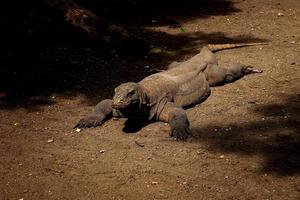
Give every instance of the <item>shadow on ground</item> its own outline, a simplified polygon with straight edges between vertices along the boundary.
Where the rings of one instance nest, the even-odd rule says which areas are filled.
[[[188,0],[184,1],[180,0],[174,0],[171,2],[167,0],[129,0],[121,1],[115,0],[107,1],[85,0],[78,0],[79,3],[89,8],[99,15],[109,19],[117,24],[133,27],[140,26],[138,27],[161,26],[180,27],[181,23],[195,19],[212,17],[222,15],[228,15],[241,11],[234,7],[234,2],[227,0]]]
[[[262,172],[275,173],[283,176],[287,175],[300,174],[300,117],[300,111],[299,107],[300,99],[300,93],[286,97],[281,103],[277,103],[264,105],[253,105],[250,110],[261,115],[256,121],[251,121],[247,123],[226,124],[214,125],[206,127],[199,127],[191,131],[195,134],[194,142],[206,143],[210,144],[210,148],[225,152],[232,152],[247,155],[259,154],[264,156],[265,160],[263,164]]]
[[[113,56],[106,48],[96,47],[75,30],[64,23],[60,17],[55,15],[39,1],[32,0],[20,3],[17,7],[12,3],[8,3],[0,16],[1,27],[6,27],[0,34],[0,59],[1,63],[0,74],[0,104],[1,108],[31,107],[50,104],[54,103],[50,95],[61,94],[71,97],[75,95],[82,94],[86,96],[89,103],[93,104],[100,99],[111,97],[113,88],[123,82],[140,80],[146,76],[155,72],[152,68],[161,68],[173,61],[182,59],[198,52],[200,47],[208,43],[247,42],[260,41],[263,40],[249,36],[233,38],[227,36],[221,32],[210,33],[200,32],[191,34],[182,32],[178,35],[172,35],[162,32],[158,32],[145,28],[151,26],[168,25],[174,27],[180,27],[180,22],[197,18],[219,15],[228,15],[238,11],[231,2],[225,0],[213,1],[175,1],[171,4],[167,1],[91,1],[87,0],[79,2],[88,7],[95,8],[94,11],[101,14],[113,22],[123,26],[146,39],[150,44],[164,50],[151,54],[146,58],[121,58]]]

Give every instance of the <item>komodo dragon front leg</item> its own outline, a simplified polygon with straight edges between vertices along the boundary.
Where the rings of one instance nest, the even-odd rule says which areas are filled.
[[[170,102],[168,102],[164,107],[162,111],[159,116],[160,121],[169,123],[170,127],[170,136],[176,138],[176,140],[186,140],[190,134],[189,123],[186,113],[184,109],[175,105],[174,103]]]
[[[74,128],[86,128],[99,126],[112,115],[112,100],[110,99],[105,99],[100,102],[95,106],[94,111],[84,118],[79,121],[75,126]]]

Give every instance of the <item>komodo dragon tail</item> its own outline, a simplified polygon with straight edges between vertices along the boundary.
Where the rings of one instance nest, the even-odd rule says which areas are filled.
[[[239,43],[235,44],[211,44],[206,46],[213,52],[215,52],[227,49],[237,48],[249,46],[266,45],[268,44],[266,43]]]

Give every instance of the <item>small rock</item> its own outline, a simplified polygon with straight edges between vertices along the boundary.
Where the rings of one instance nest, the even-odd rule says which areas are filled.
[[[296,41],[292,41],[289,43],[294,44],[296,43]]]
[[[284,14],[280,12],[277,14],[277,15],[281,17],[282,16],[284,16]]]
[[[147,65],[148,66],[143,67],[146,69],[149,69],[151,67]]]
[[[79,133],[80,131],[81,133],[81,129],[80,128],[76,128],[76,130],[75,131]]]
[[[153,181],[152,180],[151,184],[155,185],[159,183],[155,181]]]
[[[223,155],[220,156],[221,160],[222,159],[226,157]]]
[[[106,152],[106,150],[101,150],[99,151],[102,155],[102,153]]]
[[[54,141],[53,137],[52,139],[47,140],[47,143],[53,143]]]
[[[145,146],[144,143],[138,142],[140,141],[135,141],[135,144],[141,147],[144,147]]]
[[[203,152],[198,150],[196,153],[199,155],[204,153]]]
[[[20,125],[20,123],[16,123],[18,122],[14,123],[14,126],[16,126]]]

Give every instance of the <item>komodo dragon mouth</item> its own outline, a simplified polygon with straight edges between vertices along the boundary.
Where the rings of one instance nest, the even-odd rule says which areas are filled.
[[[132,107],[136,107],[139,108],[139,100],[129,100],[131,101],[125,100],[126,101],[122,100],[116,99],[118,100],[113,101],[112,104],[112,108],[114,109],[123,110],[128,109]]]

